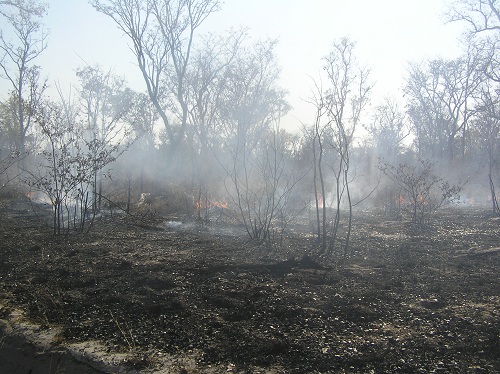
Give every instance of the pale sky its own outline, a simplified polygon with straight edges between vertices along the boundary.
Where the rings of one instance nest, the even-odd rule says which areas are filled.
[[[311,77],[318,78],[322,64],[321,59],[329,53],[333,41],[346,36],[357,43],[355,51],[360,63],[372,69],[372,80],[376,83],[371,102],[375,104],[386,96],[400,97],[404,74],[409,61],[416,62],[435,57],[454,58],[460,53],[458,39],[460,32],[458,24],[443,25],[443,14],[446,0],[359,0],[355,1],[339,0],[226,0],[219,12],[211,15],[203,26],[204,30],[213,32],[224,31],[232,27],[248,27],[251,36],[257,38],[278,38],[277,55],[282,71],[281,86],[290,92],[289,101],[295,110],[282,122],[286,127],[297,128],[301,122],[312,122],[311,111],[303,101],[309,97],[312,89]],[[132,88],[143,92],[145,87],[132,55],[127,46],[128,41],[117,28],[111,19],[97,12],[84,0],[48,0],[50,7],[45,23],[50,31],[48,48],[38,61],[53,87],[57,81],[66,91],[76,81],[75,70],[87,64],[98,64],[126,78]],[[0,85],[2,98],[5,92],[5,83]]]

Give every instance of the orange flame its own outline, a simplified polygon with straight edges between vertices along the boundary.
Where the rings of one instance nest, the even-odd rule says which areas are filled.
[[[421,195],[419,195],[417,199],[417,202],[420,204],[424,205],[424,206],[429,204],[429,202]]]
[[[228,209],[229,205],[227,202],[223,201],[211,201],[207,199],[202,199],[200,198],[199,200],[195,202],[195,206],[196,210],[207,209],[215,207],[223,209]]]
[[[423,195],[419,194],[417,197],[416,202],[415,200],[411,198],[407,200],[405,199],[403,195],[398,195],[400,196],[395,198],[396,203],[400,205],[408,204],[408,206],[417,204],[427,206],[425,205],[429,205],[429,201],[425,199]]]

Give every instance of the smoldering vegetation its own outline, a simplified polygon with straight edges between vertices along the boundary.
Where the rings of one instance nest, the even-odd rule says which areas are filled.
[[[79,67],[71,92],[59,87],[55,98],[49,96],[45,78],[35,59],[47,48],[43,28],[44,5],[21,1],[17,5],[0,3],[1,13],[14,35],[12,40],[0,39],[4,55],[0,65],[12,86],[0,105],[0,168],[2,207],[6,212],[23,212],[20,222],[42,223],[58,249],[62,239],[85,241],[96,229],[102,241],[102,226],[114,233],[125,226],[155,242],[171,234],[177,244],[164,246],[176,251],[193,241],[198,247],[218,247],[221,240],[238,246],[238,259],[245,262],[244,249],[252,261],[273,261],[293,269],[329,271],[352,268],[370,256],[359,233],[363,231],[370,246],[396,250],[399,262],[423,241],[427,251],[439,251],[440,233],[446,236],[446,227],[460,226],[449,216],[460,209],[479,220],[484,219],[486,230],[477,228],[489,249],[498,235],[493,219],[499,215],[497,189],[500,184],[500,93],[496,43],[500,35],[494,30],[479,34],[481,18],[475,19],[478,10],[458,4],[452,17],[479,23],[464,43],[464,54],[453,60],[434,59],[410,64],[402,85],[404,96],[376,102],[372,95],[373,82],[369,69],[356,59],[356,43],[346,38],[336,39],[322,61],[322,75],[314,77],[310,96],[305,99],[311,108],[311,118],[303,118],[300,130],[286,128],[286,117],[293,114],[285,87],[281,87],[275,40],[255,40],[245,29],[220,35],[198,33],[203,21],[221,6],[217,0],[124,2],[94,0],[91,5],[123,31],[147,90],[138,93],[128,87],[125,79],[100,66]],[[428,276],[424,268],[433,263],[425,256],[391,268],[389,272],[415,271],[417,275]],[[229,347],[200,347],[211,363],[231,363]],[[412,309],[441,309],[427,289],[419,307],[415,307],[416,290],[412,296]],[[104,258],[125,273],[137,265],[111,256]],[[126,251],[131,242],[138,254],[143,246],[132,237],[116,236]],[[279,356],[290,346],[284,335],[279,342],[267,347]],[[392,255],[376,253],[379,270],[396,283],[384,270]],[[29,53],[24,55],[13,53],[24,41],[14,36],[28,35]],[[483,343],[489,352],[498,352],[498,335]],[[383,226],[376,235],[370,235],[366,223]],[[70,328],[63,317],[68,338],[83,339]],[[500,24],[494,12],[483,14],[490,23]],[[256,269],[238,270],[245,277],[253,278]],[[430,232],[438,247],[430,245],[425,238]],[[463,245],[472,247],[484,241],[472,239]],[[395,285],[404,291],[407,277]],[[266,348],[256,347],[253,353],[264,355]],[[354,305],[365,318],[365,305]],[[459,246],[455,243],[446,247],[452,254]],[[196,253],[194,268],[204,262]],[[250,365],[239,354],[241,366]],[[388,244],[395,236],[403,241]]]
[[[220,222],[220,217],[242,226],[248,237],[265,240],[283,236],[296,218],[308,216],[325,255],[335,247],[347,253],[354,211],[361,209],[382,209],[387,215],[404,216],[419,225],[428,224],[437,208],[452,203],[489,205],[495,215],[498,211],[495,189],[499,182],[498,162],[497,87],[494,42],[477,35],[468,39],[464,54],[454,60],[430,59],[419,64],[411,62],[403,86],[405,101],[395,98],[376,104],[371,96],[373,85],[369,68],[358,64],[354,42],[344,38],[337,39],[323,59],[323,75],[315,78],[308,99],[313,117],[302,119],[303,127],[292,132],[286,126],[286,117],[294,110],[287,103],[287,91],[279,85],[280,67],[275,53],[277,40],[253,40],[246,29],[218,35],[198,32],[206,18],[221,7],[218,1],[198,0],[195,7],[181,1],[169,3],[136,1],[130,8],[118,1],[92,1],[93,6],[124,32],[147,88],[145,92],[134,92],[124,79],[99,66],[83,66],[76,71],[77,84],[70,94],[59,86],[57,99],[50,98],[37,58],[47,47],[43,22],[46,6],[33,4],[3,5],[13,40],[3,39],[5,57],[1,64],[13,88],[2,102],[2,185],[52,207],[51,223],[55,234],[89,230],[99,216],[121,212],[131,215],[177,215],[181,221],[195,220],[201,224]],[[12,53],[22,33],[29,35],[29,54],[23,56]],[[457,7],[456,14],[476,13]],[[338,242],[339,229],[344,245]],[[32,24],[31,29],[18,20]]]

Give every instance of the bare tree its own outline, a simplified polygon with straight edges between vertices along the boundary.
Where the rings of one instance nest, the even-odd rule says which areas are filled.
[[[108,138],[88,137],[86,123],[78,120],[78,113],[75,102],[61,98],[61,102],[46,102],[38,108],[35,114],[35,119],[43,137],[39,153],[33,157],[33,165],[25,170],[29,187],[42,192],[50,199],[53,215],[53,229],[55,235],[66,233],[72,229],[82,232],[91,228],[96,216],[93,195],[96,190],[95,185],[96,181],[95,176],[102,172],[105,166],[116,160],[123,152],[126,145]]]
[[[222,187],[219,183],[220,179],[214,171],[217,166],[217,162],[213,154],[223,143],[220,116],[221,102],[230,80],[228,70],[240,51],[245,35],[245,30],[236,32],[231,32],[226,36],[209,35],[202,39],[203,44],[198,48],[193,56],[191,65],[188,70],[187,77],[188,88],[189,118],[192,125],[188,131],[188,140],[191,154],[193,190],[199,207],[205,207],[197,210],[199,219],[203,210],[207,219],[211,203],[208,202],[212,196],[217,195],[216,191]],[[205,203],[200,203],[203,199]]]
[[[383,104],[376,107],[374,111],[373,120],[366,128],[369,135],[368,143],[372,153],[369,158],[380,162],[395,164],[399,163],[405,148],[403,142],[410,134],[409,126],[407,122],[407,118],[398,104],[394,99],[386,99]],[[400,188],[389,180],[384,180],[380,186],[378,195],[385,209],[385,213],[391,215],[400,215],[399,192]],[[380,165],[374,163],[369,166],[371,172],[379,169]]]
[[[382,171],[394,182],[401,188],[401,198],[404,205],[403,210],[410,212],[411,222],[421,225],[429,223],[432,213],[446,203],[452,203],[459,200],[459,196],[462,186],[456,185],[452,185],[447,181],[436,175],[434,163],[428,160],[417,159],[410,162],[400,163],[396,166],[392,165],[385,161],[381,166]]]
[[[368,102],[371,86],[368,81],[369,71],[358,66],[355,60],[354,51],[355,44],[344,38],[334,43],[331,53],[324,60],[324,68],[328,84],[327,88],[320,87],[317,97],[314,102],[317,110],[314,128],[316,147],[312,147],[317,154],[314,158],[317,170],[314,174],[318,179],[317,184],[321,192],[322,206],[318,203],[318,197],[316,197],[316,208],[322,210],[323,219],[321,223],[322,249],[324,253],[331,252],[337,244],[339,231],[341,224],[341,208],[346,207],[348,212],[345,225],[345,231],[341,246],[344,255],[347,257],[352,223],[352,201],[350,187],[351,178],[350,173],[350,155],[356,129],[360,122],[362,112]],[[332,195],[333,217],[327,219],[328,201],[327,195]],[[329,183],[324,173],[326,167],[334,183]],[[330,234],[325,234],[330,223]]]
[[[386,98],[382,104],[376,107],[374,111],[373,122],[365,127],[369,134],[371,143],[375,148],[377,157],[386,159],[393,160],[400,154],[404,147],[403,142],[409,135],[409,130],[406,117],[398,103],[394,99]]]
[[[216,155],[226,174],[226,188],[233,205],[238,211],[238,215],[249,236],[253,238],[268,239],[275,215],[291,186],[284,170],[286,166],[282,157],[282,144],[278,136],[279,120],[290,108],[285,100],[285,92],[277,86],[279,73],[274,54],[275,41],[258,42],[249,49],[242,48],[226,72],[227,83],[220,100],[220,115],[223,143]]]
[[[482,81],[482,76],[477,67],[479,63],[478,56],[474,51],[470,51],[465,56],[454,60],[444,60],[440,59],[429,61],[427,66],[411,65],[405,88],[405,92],[408,99],[408,111],[416,138],[417,148],[420,156],[441,158],[446,157],[451,164],[457,157],[457,153],[463,160],[466,152],[466,142],[469,119],[472,114],[471,105],[474,95]]]
[[[314,199],[316,214],[317,237],[322,243],[323,250],[326,250],[327,246],[327,210],[326,193],[323,159],[325,150],[323,144],[324,134],[327,129],[323,127],[323,117],[325,116],[326,110],[325,104],[322,95],[322,90],[317,87],[318,91],[318,96],[313,99],[313,103],[316,107],[316,112],[312,134],[312,145],[313,161],[314,165],[313,170],[313,179]]]
[[[101,142],[105,144],[118,144],[126,148],[135,140],[131,137],[132,125],[126,122],[126,117],[132,106],[131,101],[134,95],[126,85],[124,79],[115,75],[111,71],[105,72],[98,66],[92,67],[88,66],[77,70],[77,76],[80,80],[80,97],[82,101],[82,112],[85,123],[85,131],[84,135],[89,142]],[[100,168],[96,168],[93,182],[92,201],[93,211],[98,212],[101,207],[103,188]],[[93,156],[97,158],[98,154]]]
[[[239,54],[246,36],[245,30],[229,32],[227,36],[216,36],[211,34],[206,37],[202,38],[202,45],[195,52],[187,74],[190,120],[193,124],[193,134],[198,140],[199,146],[206,151],[211,147],[215,146],[221,141],[218,137],[218,127],[220,123],[217,119],[223,94],[228,84],[231,65]]]
[[[162,120],[169,145],[175,150],[184,139],[188,124],[189,107],[187,99],[187,73],[193,50],[196,31],[209,15],[219,9],[219,0],[91,0],[91,4],[100,12],[110,17],[130,40],[130,48],[134,54],[146,85],[148,94],[153,102]]]
[[[77,200],[85,201],[87,195],[85,189],[81,188],[82,184],[86,185],[90,182],[91,174],[88,170],[94,167],[94,163],[87,163],[88,159],[82,154],[81,142],[84,138],[80,129],[72,122],[74,118],[68,118],[68,113],[64,106],[53,103],[45,103],[36,111],[36,121],[45,139],[43,146],[38,158],[39,164],[27,169],[27,182],[31,189],[44,193],[50,200],[53,213],[53,234],[57,235],[67,232],[72,225],[72,220],[78,216],[85,217],[86,203],[82,211],[77,213],[72,211],[78,207]]]
[[[8,17],[11,12],[16,10],[21,11],[25,13],[29,13],[40,14],[44,13],[47,7],[47,5],[43,3],[40,3],[36,0],[2,0],[0,3],[0,15]]]
[[[499,214],[497,194],[495,186],[500,170],[500,101],[498,84],[491,79],[482,86],[481,93],[477,100],[476,113],[474,119],[472,136],[477,149],[478,157],[477,162],[480,164],[486,164],[492,205],[492,213]]]
[[[5,20],[7,26],[0,31],[0,50],[3,55],[0,58],[0,76],[8,81],[12,89],[11,96],[16,103],[15,124],[16,135],[15,144],[22,155],[25,151],[25,139],[30,128],[34,110],[37,106],[45,89],[45,81],[41,79],[40,68],[33,63],[47,47],[46,40],[47,35],[40,21],[47,11],[47,6],[33,1],[19,0],[0,4],[1,14]]]
[[[457,0],[452,3],[448,15],[449,22],[454,22],[458,21],[465,22],[470,26],[472,33],[476,34],[485,33],[491,31],[497,32],[500,31],[500,4],[495,0]]]
[[[477,153],[481,154],[480,159],[487,162],[488,168],[487,177],[491,195],[493,213],[498,213],[498,207],[495,189],[495,183],[498,178],[498,160],[497,156],[500,142],[498,136],[498,85],[500,81],[500,4],[495,0],[458,0],[452,3],[448,16],[449,22],[463,22],[470,28],[467,42],[474,45],[481,59],[478,64],[478,69],[485,79],[476,97],[476,104],[477,116],[474,120],[475,128],[471,129],[472,134],[476,136]],[[485,155],[486,160],[482,159]]]

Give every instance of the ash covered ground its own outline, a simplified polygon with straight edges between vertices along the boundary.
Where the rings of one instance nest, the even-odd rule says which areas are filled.
[[[500,371],[500,220],[481,208],[443,210],[434,217],[431,225],[421,228],[371,212],[356,212],[351,243],[351,256],[345,261],[317,256],[317,244],[308,225],[295,227],[293,234],[275,245],[250,240],[238,230],[222,226],[220,222],[202,226],[172,217],[137,218],[126,216],[101,218],[90,233],[54,237],[49,227],[35,216],[26,201],[2,201],[0,220],[0,292],[2,327],[0,334],[0,361],[10,361],[12,370],[41,370],[40,360],[48,355],[58,361],[57,372],[91,373],[104,372],[223,373],[349,373],[422,372],[488,373]],[[42,350],[31,344],[34,359],[13,364],[15,347],[11,326],[29,323],[35,336],[54,332]],[[93,343],[102,353],[86,361],[83,346]],[[74,355],[80,366],[58,356],[61,352]],[[99,363],[99,357],[108,360],[108,366]]]

